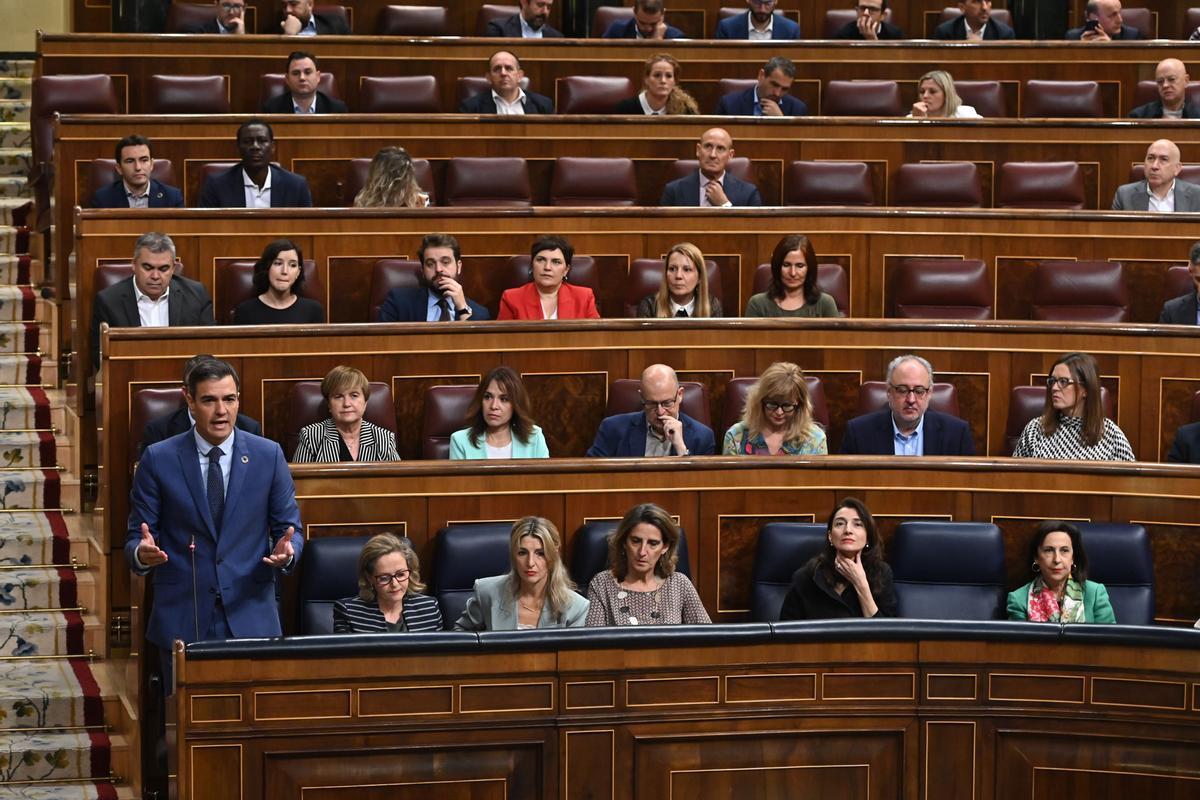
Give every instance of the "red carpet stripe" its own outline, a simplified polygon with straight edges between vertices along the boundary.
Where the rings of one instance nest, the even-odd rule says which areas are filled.
[[[26,371],[25,384],[30,386],[39,385],[41,382],[41,376],[42,358],[37,355],[30,355],[26,357]]]
[[[44,480],[42,492],[41,507],[46,508],[57,508],[61,507],[61,473],[55,470],[47,469],[43,470]]]
[[[22,296],[22,320],[33,320],[36,315],[36,296],[32,288],[26,287],[21,287],[20,289]]]
[[[70,654],[84,654],[83,630],[84,628],[82,616],[78,612],[72,611],[63,611],[63,616],[67,623],[66,635],[67,651]]]
[[[11,225],[18,227],[22,227],[26,225],[30,211],[32,210],[32,202],[11,209]]]
[[[83,694],[84,726],[100,725],[104,723],[104,710],[99,688],[87,662],[82,660],[72,660],[71,664]]]
[[[73,607],[78,606],[78,587],[75,570],[68,567],[58,567],[57,571],[59,578],[59,605],[62,607]]]
[[[38,388],[29,388],[28,390],[35,404],[35,427],[41,429],[47,429],[51,428],[51,411],[50,402],[45,390]]]
[[[37,353],[39,346],[39,335],[40,327],[38,323],[34,322],[24,322],[24,334],[22,346],[22,352],[29,353]]]
[[[57,512],[46,512],[44,516],[50,525],[53,533],[53,551],[52,556],[54,564],[68,564],[70,560],[70,545],[68,529],[61,513]]]
[[[91,766],[90,773],[93,777],[108,776],[111,771],[111,746],[108,734],[102,731],[92,731],[88,733],[91,740],[90,755]]]
[[[48,466],[56,464],[56,443],[54,435],[47,431],[38,434],[39,438],[39,452],[40,464]]]
[[[28,227],[19,227],[16,232],[14,246],[15,254],[24,255],[29,253],[29,249],[30,233]]]

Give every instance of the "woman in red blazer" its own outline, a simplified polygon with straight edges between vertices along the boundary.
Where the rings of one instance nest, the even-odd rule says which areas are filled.
[[[573,255],[574,249],[565,239],[555,236],[546,236],[538,239],[531,248],[531,283],[502,292],[498,320],[585,319],[600,319],[592,290],[586,287],[565,283]]]

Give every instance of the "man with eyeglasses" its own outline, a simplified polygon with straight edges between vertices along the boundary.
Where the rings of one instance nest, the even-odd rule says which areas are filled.
[[[182,32],[190,34],[225,34],[240,35],[245,33],[245,0],[215,0],[216,11],[215,16],[202,24],[191,26]]]
[[[902,30],[884,19],[884,15],[888,8],[888,0],[859,0],[856,6],[856,19],[840,28],[834,35],[833,39],[852,40],[899,40],[905,38]]]
[[[644,410],[606,417],[602,422],[592,445],[585,454],[590,457],[647,457],[712,455],[715,451],[715,436],[710,428],[681,412],[683,390],[673,369],[665,364],[653,364],[642,372],[639,392]]]
[[[888,407],[850,420],[843,438],[841,454],[914,456],[929,455],[975,456],[975,448],[969,427],[964,421],[953,416],[928,409],[933,385],[933,371],[929,362],[918,356],[909,354],[897,357],[889,365],[887,373],[887,389]]]
[[[799,24],[787,18],[776,10],[776,0],[745,0],[749,11],[745,14],[739,14],[719,21],[714,38],[719,39],[761,41],[780,40],[796,40],[801,38],[801,30]]]

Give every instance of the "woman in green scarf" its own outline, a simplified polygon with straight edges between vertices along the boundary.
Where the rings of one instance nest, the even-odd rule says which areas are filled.
[[[1048,521],[1041,524],[1030,541],[1029,554],[1034,577],[1031,582],[1009,593],[1007,601],[1008,619],[1062,623],[1116,623],[1105,585],[1086,579],[1087,559],[1080,530],[1073,524],[1061,521]]]

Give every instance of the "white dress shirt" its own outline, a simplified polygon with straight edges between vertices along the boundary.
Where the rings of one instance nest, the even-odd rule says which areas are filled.
[[[522,89],[518,88],[518,93],[515,99],[511,103],[505,100],[493,90],[492,95],[497,111],[497,115],[525,115],[524,104],[526,99],[526,95]]]
[[[1175,212],[1175,199],[1174,197],[1175,185],[1174,179],[1165,197],[1160,199],[1154,192],[1147,182],[1148,201],[1148,211],[1153,212]]]
[[[764,41],[771,40],[773,33],[774,13],[772,13],[765,29],[760,31],[755,28],[751,14],[751,12],[747,11],[748,21],[748,41]]]
[[[529,25],[522,15],[518,14],[518,18],[521,26],[522,38],[543,38],[543,32],[541,28],[535,30]]]
[[[646,92],[644,91],[637,95],[644,114],[649,115],[665,115],[665,105],[660,110],[654,110],[649,104],[646,98]]]
[[[133,286],[141,327],[167,327],[169,323],[169,308],[168,299],[170,288],[169,284],[157,301],[152,299],[138,288],[135,280]]]
[[[201,485],[207,486],[209,463],[208,454],[213,447],[220,447],[222,451],[219,461],[221,468],[225,494],[227,495],[229,484],[231,468],[233,461],[232,451],[234,438],[236,434],[236,426],[227,438],[217,445],[212,445],[200,435],[194,426],[192,430],[196,445],[201,473]]]

